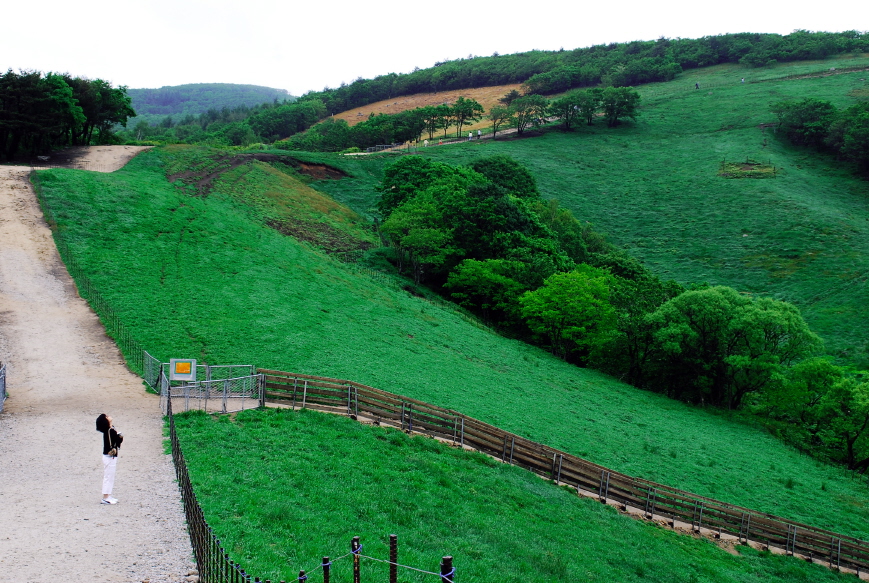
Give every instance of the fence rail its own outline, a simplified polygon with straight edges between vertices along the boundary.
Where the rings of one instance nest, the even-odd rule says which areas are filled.
[[[405,431],[424,434],[485,453],[553,480],[597,495],[602,502],[614,501],[624,508],[628,506],[641,509],[647,518],[662,517],[675,525],[675,521],[684,522],[696,530],[706,529],[718,536],[728,534],[746,542],[750,540],[780,548],[790,555],[800,554],[818,561],[828,562],[831,567],[843,567],[863,571],[869,569],[869,542],[754,510],[727,503],[621,473],[508,432],[457,412],[347,380],[262,369],[257,370],[265,376],[265,402],[345,414],[355,419],[365,417],[380,425],[389,425]]]
[[[6,375],[7,367],[5,363],[1,363],[0,366],[0,412],[2,412],[4,403],[7,397],[6,384]]]
[[[141,346],[131,335],[104,297],[95,287],[75,258],[67,242],[62,230],[58,228],[53,212],[45,202],[40,180],[38,173],[31,172],[30,176],[37,198],[45,219],[53,234],[58,252],[77,288],[80,296],[87,301],[103,323],[107,333],[117,344],[131,369],[140,375],[143,371],[143,356],[144,352]]]

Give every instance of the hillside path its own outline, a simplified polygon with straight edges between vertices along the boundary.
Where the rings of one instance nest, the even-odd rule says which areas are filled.
[[[156,396],[145,393],[141,379],[129,371],[94,313],[80,297],[57,252],[28,179],[30,167],[0,166],[0,361],[7,363],[9,396],[0,420],[0,580],[32,583],[65,581],[154,582],[182,581],[194,568],[171,457],[163,454],[162,421]],[[102,472],[101,437],[95,430],[95,418],[105,411],[125,437],[119,460],[114,496],[121,501],[116,505],[100,505]],[[120,167],[143,148],[119,146],[99,146],[74,152],[74,158],[110,172]]]

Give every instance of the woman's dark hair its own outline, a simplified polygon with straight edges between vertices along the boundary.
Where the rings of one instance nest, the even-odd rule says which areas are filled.
[[[109,423],[106,414],[102,413],[96,420],[96,430],[105,433],[109,428]]]

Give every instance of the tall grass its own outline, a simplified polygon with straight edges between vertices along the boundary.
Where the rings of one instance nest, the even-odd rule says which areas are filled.
[[[763,581],[814,582],[843,580],[825,567],[737,546],[739,557],[726,553],[705,539],[692,538],[621,515],[613,509],[512,466],[502,464],[480,454],[461,451],[426,437],[409,437],[395,430],[363,426],[346,418],[317,412],[270,409],[214,418],[201,413],[176,415],[176,426],[200,504],[234,560],[258,576],[276,581],[294,579],[301,568],[310,572],[324,555],[334,559],[347,553],[351,536],[360,536],[365,556],[388,558],[388,534],[399,536],[399,563],[437,573],[441,556],[453,555],[457,581],[465,582],[688,581],[740,582]],[[386,581],[387,565],[362,560],[363,581]],[[334,562],[332,580],[349,580],[350,558]],[[437,581],[437,577],[399,569],[399,580],[409,582]],[[322,581],[320,571],[313,570],[310,581]]]

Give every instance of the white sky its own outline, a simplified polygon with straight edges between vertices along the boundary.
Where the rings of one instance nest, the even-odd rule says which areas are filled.
[[[816,2],[804,0],[735,0],[707,2],[696,0],[551,0],[544,2],[505,0],[369,0],[365,1],[305,0],[34,0],[27,2],[9,0],[0,11],[0,71],[26,69],[63,72],[135,88],[210,82],[253,84],[286,89],[295,95],[356,79],[432,66],[437,61],[477,55],[505,54],[535,49],[570,49],[604,43],[654,39],[662,36],[690,38],[732,32],[772,32],[786,34],[796,29],[832,31],[869,29],[869,10],[864,0]]]

